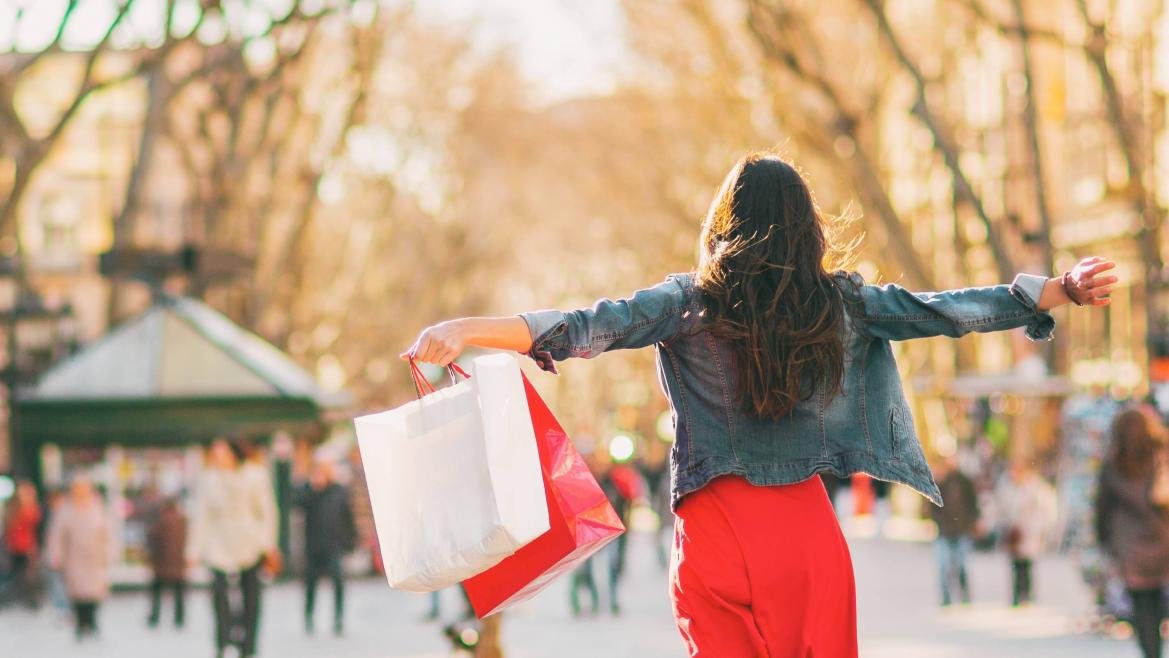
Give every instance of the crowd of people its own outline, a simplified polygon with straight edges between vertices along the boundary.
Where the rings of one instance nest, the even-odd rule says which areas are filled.
[[[1169,433],[1157,411],[1149,405],[1131,405],[1119,411],[1112,419],[1095,488],[1093,518],[1097,546],[1106,558],[1106,581],[1120,583],[1122,602],[1110,602],[1120,610],[1102,610],[1104,614],[1126,617],[1145,658],[1159,658],[1162,654],[1162,623],[1169,612],[1166,601],[1169,578]],[[981,496],[976,482],[959,468],[955,457],[938,460],[933,469],[946,506],[929,508],[937,527],[936,551],[938,560],[941,605],[950,606],[956,598],[965,603],[972,601],[966,559],[976,541],[1001,548],[1010,561],[1011,605],[1018,606],[1034,601],[1033,564],[1046,551],[1058,518],[1056,490],[1037,472],[1029,460],[1017,455],[1010,463],[990,496]]]
[[[266,466],[246,441],[217,439],[207,448],[204,468],[189,502],[177,495],[164,498],[148,513],[147,543],[151,576],[148,588],[147,626],[157,627],[162,619],[164,591],[172,594],[174,627],[183,627],[186,616],[186,594],[192,573],[202,567],[209,576],[214,625],[215,656],[222,657],[231,646],[244,658],[256,655],[264,575],[271,578],[285,571],[277,540],[277,516],[275,490]],[[8,568],[0,583],[0,605],[42,606],[45,598],[71,622],[78,642],[99,634],[99,609],[111,590],[110,566],[114,559],[108,507],[89,476],[76,474],[65,492],[51,492],[43,505],[32,482],[20,481],[3,514],[3,542]],[[313,632],[316,588],[321,574],[331,577],[334,595],[333,633],[343,634],[344,580],[341,558],[355,547],[356,532],[349,492],[337,482],[331,461],[317,459],[293,487],[291,501],[304,515],[304,623],[306,632]]]
[[[1022,457],[1013,458],[989,496],[981,495],[977,483],[959,468],[955,456],[938,459],[934,467],[935,476],[945,501],[945,507],[929,506],[929,512],[937,527],[936,553],[938,561],[941,604],[947,606],[953,604],[955,589],[961,602],[970,603],[971,595],[966,560],[977,540],[1000,545],[1009,561],[1011,605],[1018,606],[1034,602],[1033,579],[1034,562],[1045,550],[1058,519],[1057,498],[1054,488],[1039,475],[1030,461]],[[990,507],[993,513],[987,514],[983,507]]]

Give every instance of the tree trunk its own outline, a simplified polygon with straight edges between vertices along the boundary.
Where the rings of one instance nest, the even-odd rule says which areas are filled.
[[[18,212],[25,193],[31,180],[33,171],[42,158],[26,156],[15,160],[15,164],[12,184],[8,195],[0,209],[0,229],[5,235],[10,236],[18,242],[21,231],[18,222]]]
[[[1036,203],[1040,228],[1039,245],[1042,253],[1044,273],[1050,276],[1054,271],[1054,257],[1051,239],[1051,228],[1052,222],[1046,192],[1042,151],[1040,141],[1036,103],[1034,72],[1031,49],[1031,38],[1027,28],[1023,0],[1013,0],[1013,4],[1020,43],[1022,68],[1026,83],[1026,94],[1023,118],[1029,145],[1031,171],[1034,182]]]
[[[880,33],[902,67],[912,77],[916,90],[917,98],[911,112],[933,134],[934,148],[940,152],[953,180],[954,185],[960,197],[970,205],[985,227],[987,243],[992,252],[1002,280],[1009,281],[1018,272],[994,223],[987,214],[981,199],[960,165],[958,148],[948,129],[934,113],[928,102],[925,79],[920,70],[908,56],[888,20],[882,0],[864,0],[864,4],[872,13],[877,22]]]
[[[154,159],[156,138],[161,134],[170,97],[171,86],[167,80],[163,60],[159,61],[146,68],[145,75],[148,96],[146,112],[139,141],[137,156],[131,170],[122,206],[113,224],[113,244],[115,249],[130,246],[134,240],[134,231],[138,212],[140,207],[144,182],[152,167]],[[118,320],[118,310],[121,303],[118,276],[111,276],[109,280],[110,289],[107,304],[107,326],[113,326]]]

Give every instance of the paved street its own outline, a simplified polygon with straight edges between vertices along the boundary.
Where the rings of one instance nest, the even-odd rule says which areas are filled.
[[[1037,564],[1037,606],[1016,611],[1007,607],[1007,567],[1001,555],[976,555],[973,566],[975,604],[943,611],[935,607],[935,580],[932,547],[928,544],[852,538],[859,593],[861,655],[867,658],[943,658],[1004,657],[1041,658],[1136,657],[1135,643],[1076,633],[1090,605],[1069,562],[1055,556]],[[574,620],[568,612],[566,583],[562,581],[536,599],[510,612],[505,620],[504,635],[509,658],[594,658],[598,656],[674,657],[682,654],[671,620],[664,590],[664,572],[659,570],[646,535],[632,537],[630,573],[625,585],[623,614],[615,619],[606,614]],[[269,588],[264,604],[261,656],[284,658],[434,658],[447,655],[437,624],[421,621],[428,602],[424,596],[392,592],[379,579],[352,583],[346,636],[337,639],[327,632],[306,638],[300,624],[301,591],[294,583]],[[211,618],[206,592],[191,595],[188,627],[181,631],[144,628],[145,598],[137,593],[117,594],[101,611],[102,637],[78,646],[69,632],[45,612],[35,614],[14,610],[0,612],[0,638],[21,657],[178,658],[211,656]],[[317,628],[328,629],[330,598],[326,589]],[[452,592],[445,592],[444,613],[453,617],[461,605]]]

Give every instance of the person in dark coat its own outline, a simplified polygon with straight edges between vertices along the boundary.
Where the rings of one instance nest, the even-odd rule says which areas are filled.
[[[153,576],[151,586],[151,606],[147,624],[151,627],[157,626],[160,618],[162,590],[166,586],[172,590],[174,598],[174,623],[176,627],[182,627],[184,623],[184,598],[186,582],[186,558],[187,520],[175,498],[168,498],[163,504],[148,532],[148,542]]]
[[[936,549],[939,565],[942,606],[949,606],[952,602],[952,586],[956,583],[963,603],[969,603],[971,599],[966,567],[966,559],[972,548],[973,538],[980,516],[976,489],[973,481],[958,469],[956,457],[950,456],[939,461],[934,469],[945,507],[929,506],[931,516],[938,528]]]
[[[1133,624],[1135,635],[1145,658],[1160,658],[1162,651],[1161,621],[1166,616],[1165,589],[1169,574],[1169,500],[1158,500],[1159,478],[1169,477],[1169,473],[1158,472],[1166,467],[1167,433],[1155,411],[1143,406],[1129,408],[1117,414],[1111,425],[1111,452],[1102,469],[1096,499],[1096,531],[1101,547],[1114,563],[1124,581],[1133,602]]]
[[[344,579],[341,561],[343,556],[354,548],[356,533],[354,521],[347,491],[334,481],[332,463],[318,460],[312,467],[308,482],[296,492],[295,502],[304,511],[305,547],[305,605],[304,610],[306,632],[312,633],[317,582],[322,574],[328,574],[332,581],[334,593],[334,633],[340,635],[343,629]]]

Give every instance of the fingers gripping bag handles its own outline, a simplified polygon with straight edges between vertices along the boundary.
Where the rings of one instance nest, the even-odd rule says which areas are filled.
[[[571,571],[624,531],[624,526],[599,485],[561,426],[527,379],[522,375],[538,449],[545,495],[550,516],[551,529],[493,567],[465,581],[463,585],[477,615],[481,618],[533,597],[560,575]]]
[[[550,529],[540,462],[523,382],[516,359],[508,354],[492,354],[472,360],[470,377],[455,365],[450,370],[453,381],[459,373],[465,378],[449,387],[435,390],[412,361],[411,367],[419,399],[388,411],[359,417],[354,421],[386,576],[391,587],[414,592],[429,592],[453,585],[496,564]]]

